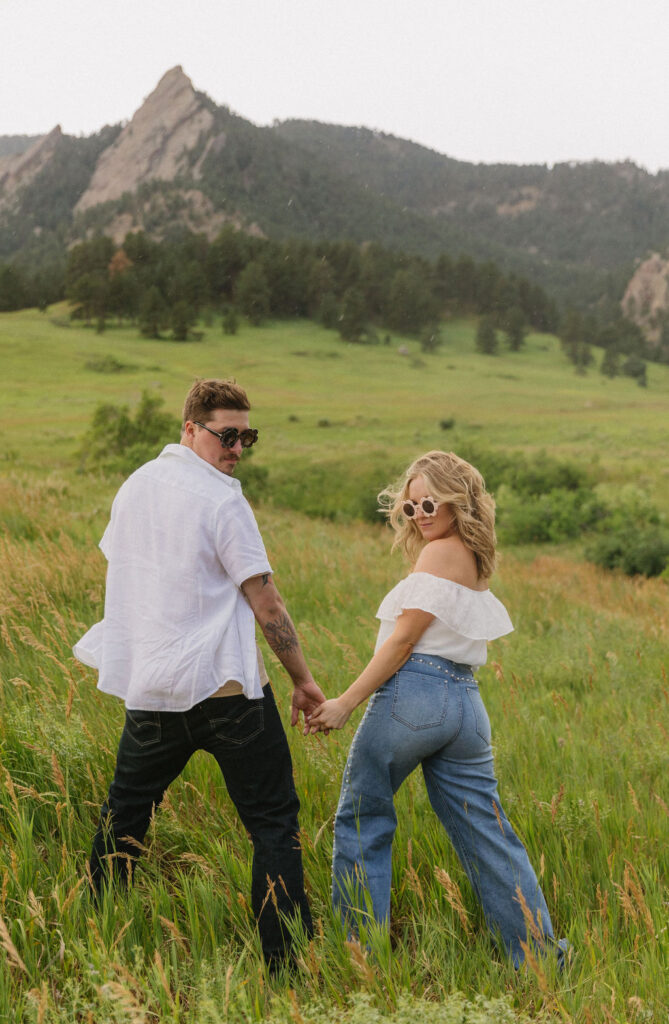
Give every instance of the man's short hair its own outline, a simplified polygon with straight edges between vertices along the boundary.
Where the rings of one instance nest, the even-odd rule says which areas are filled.
[[[190,389],[185,400],[183,411],[182,430],[187,421],[205,421],[209,418],[211,413],[217,409],[250,410],[250,404],[245,390],[232,379],[203,379],[195,382]]]

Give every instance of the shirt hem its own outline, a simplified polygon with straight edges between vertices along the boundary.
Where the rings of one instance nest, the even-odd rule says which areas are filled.
[[[209,699],[221,686],[235,678],[231,676],[215,685],[205,694],[199,697],[191,703],[183,705],[166,707],[163,702],[144,702],[140,705],[130,704],[127,697],[123,693],[111,688],[106,688],[98,684],[97,689],[101,692],[119,699],[123,702],[128,711],[150,711],[183,713],[188,711],[205,700]],[[259,686],[260,693],[256,696],[250,696],[245,692],[237,696],[243,696],[250,700],[259,699],[264,696],[261,682]]]

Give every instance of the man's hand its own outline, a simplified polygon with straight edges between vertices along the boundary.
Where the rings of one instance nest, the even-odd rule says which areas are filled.
[[[316,709],[325,701],[325,697],[321,690],[313,680],[300,685],[294,685],[291,703],[291,727],[298,725],[300,711],[304,717],[304,735],[309,734],[311,718]]]

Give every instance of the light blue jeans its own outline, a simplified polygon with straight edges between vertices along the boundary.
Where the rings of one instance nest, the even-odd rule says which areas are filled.
[[[333,878],[333,905],[347,927],[354,927],[355,911],[370,910],[378,923],[388,923],[390,914],[391,846],[397,823],[393,797],[408,775],[421,764],[430,802],[453,844],[462,865],[481,902],[489,928],[518,966],[525,958],[519,941],[527,941],[528,931],[518,893],[519,888],[547,946],[555,942],[547,905],[526,851],[506,817],[500,803],[493,764],[489,718],[470,668],[433,655],[413,654],[400,671],[373,694],[352,743],[344,774],[334,829]]]

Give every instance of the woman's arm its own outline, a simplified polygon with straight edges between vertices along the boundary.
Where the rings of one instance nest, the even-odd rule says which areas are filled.
[[[434,618],[433,614],[417,609],[407,609],[397,618],[394,630],[374,655],[359,677],[337,698],[327,700],[312,713],[309,730],[313,733],[321,730],[340,729],[345,725],[353,710],[401,668],[410,656],[414,646]]]

